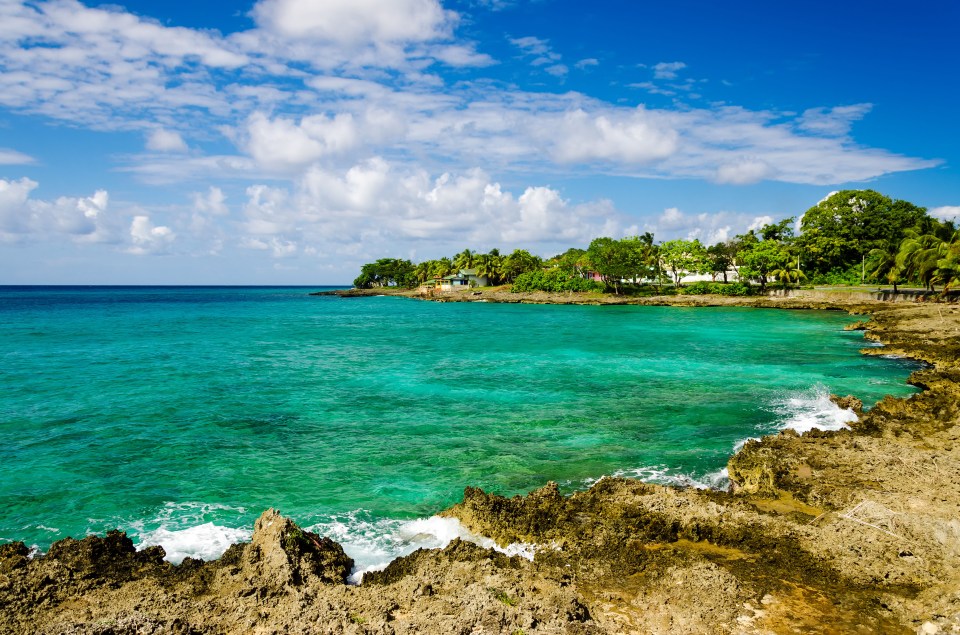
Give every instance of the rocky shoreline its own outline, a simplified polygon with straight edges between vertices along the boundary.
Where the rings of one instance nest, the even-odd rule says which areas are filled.
[[[960,308],[954,305],[829,302],[799,298],[739,298],[695,297],[629,298],[472,291],[434,300],[606,304],[742,305],[764,307],[834,309],[869,315],[865,336],[886,345],[863,353],[904,355],[928,363],[908,380],[924,391],[907,399],[885,398],[843,432],[783,433],[750,443],[729,460],[732,492],[663,487],[620,478],[604,478],[588,490],[563,497],[552,483],[523,497],[505,498],[467,487],[462,502],[442,513],[503,545],[516,541],[537,545],[533,562],[456,540],[443,550],[421,550],[392,562],[384,571],[367,574],[358,587],[345,584],[353,563],[337,543],[303,530],[271,509],[259,517],[251,543],[234,545],[216,562],[187,559],[178,567],[165,562],[159,546],[137,551],[123,533],[56,542],[45,556],[32,558],[23,543],[0,544],[0,633],[128,635],[162,633],[586,633],[960,633]]]

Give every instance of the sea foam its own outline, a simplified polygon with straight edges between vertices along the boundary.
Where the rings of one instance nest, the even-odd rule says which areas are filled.
[[[821,384],[810,390],[789,396],[774,404],[774,410],[778,416],[778,429],[782,430],[791,429],[799,433],[807,432],[814,429],[830,431],[835,431],[849,428],[849,423],[859,420],[854,410],[841,408],[830,399],[830,390]]]
[[[209,522],[200,525],[177,530],[168,529],[163,527],[141,534],[138,548],[161,545],[166,553],[165,560],[178,565],[187,557],[208,560],[219,558],[231,544],[250,540],[251,530],[226,527]]]
[[[490,538],[472,533],[465,528],[458,519],[435,516],[407,521],[391,519],[368,520],[366,512],[361,510],[306,527],[308,530],[332,538],[341,544],[346,552],[356,563],[348,581],[355,584],[359,583],[365,573],[384,569],[394,558],[411,554],[418,549],[443,549],[457,538],[513,556],[519,556],[532,560],[537,547],[526,543],[514,543],[502,548]]]

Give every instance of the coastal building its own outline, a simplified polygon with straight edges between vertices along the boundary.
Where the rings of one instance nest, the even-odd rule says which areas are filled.
[[[433,288],[443,291],[447,291],[470,287],[483,286],[488,286],[488,279],[484,276],[478,276],[476,269],[464,269],[455,274],[435,278],[432,285]]]

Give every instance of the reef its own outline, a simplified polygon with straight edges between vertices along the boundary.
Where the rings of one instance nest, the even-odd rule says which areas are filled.
[[[45,555],[33,557],[22,543],[0,545],[0,633],[128,635],[163,633],[504,633],[512,635],[540,633],[960,633],[960,309],[955,305],[877,303],[822,306],[867,314],[865,337],[886,346],[865,348],[864,353],[906,356],[926,363],[908,379],[923,391],[905,399],[886,398],[862,414],[849,430],[799,434],[789,431],[748,443],[729,460],[730,492],[667,487],[621,478],[603,478],[589,489],[565,497],[553,482],[525,496],[507,498],[467,487],[462,502],[442,513],[501,544],[528,542],[537,553],[532,561],[455,539],[444,549],[420,550],[364,577],[360,586],[345,583],[353,563],[337,543],[304,530],[272,509],[258,518],[251,542],[232,546],[220,559],[210,562],[188,559],[176,567],[164,561],[162,547],[137,550],[123,533],[56,542]],[[844,407],[858,408],[856,398],[835,398]],[[685,302],[707,302],[711,299],[680,298]]]

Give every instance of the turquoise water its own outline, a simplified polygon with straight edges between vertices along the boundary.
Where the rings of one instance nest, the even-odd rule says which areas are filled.
[[[310,296],[301,288],[0,288],[0,541],[23,540],[44,550],[54,540],[120,527],[145,544],[162,543],[171,554],[213,556],[231,541],[247,536],[257,515],[271,505],[300,522],[351,544],[356,555],[389,554],[411,540],[394,535],[405,520],[426,517],[459,500],[467,484],[512,496],[555,480],[571,491],[605,474],[629,474],[663,483],[722,484],[722,469],[737,442],[786,426],[838,425],[844,414],[826,400],[826,393],[854,394],[871,404],[888,394],[907,395],[914,391],[904,383],[912,362],[862,357],[863,335],[841,329],[854,318],[840,313],[723,308],[595,307],[427,303],[398,298],[346,299]]]

